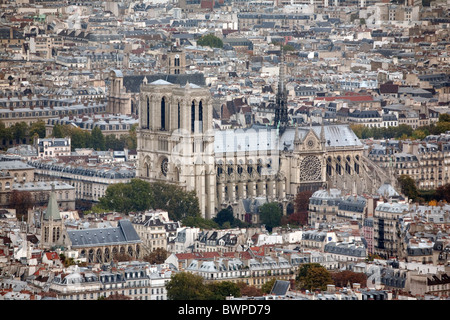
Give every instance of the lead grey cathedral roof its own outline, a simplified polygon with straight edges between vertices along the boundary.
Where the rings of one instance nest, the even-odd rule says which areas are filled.
[[[78,248],[105,245],[118,245],[125,244],[140,243],[141,241],[133,226],[129,220],[120,220],[117,227],[84,229],[68,231],[68,235],[71,241],[73,248]]]

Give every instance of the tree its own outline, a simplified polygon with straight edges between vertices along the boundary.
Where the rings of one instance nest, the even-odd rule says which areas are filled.
[[[367,277],[365,273],[357,273],[352,271],[346,270],[343,271],[331,273],[331,276],[336,287],[344,287],[348,285],[348,283],[353,284],[353,283],[357,283],[361,284],[362,288],[363,286],[364,288],[367,281]]]
[[[228,222],[230,226],[233,225],[235,219],[233,215],[233,212],[231,207],[229,207],[219,211],[217,215],[213,219],[218,225],[222,226],[225,224],[224,223]]]
[[[152,264],[160,264],[164,263],[168,256],[168,251],[163,248],[158,248],[149,253],[148,255],[144,256],[143,260]]]
[[[207,285],[208,290],[206,291],[211,293],[209,297],[206,298],[209,300],[224,300],[228,297],[232,296],[235,297],[239,297],[241,296],[241,292],[239,287],[237,284],[230,281],[222,281],[220,282],[214,282]]]
[[[262,296],[263,294],[262,290],[254,286],[246,284],[245,282],[239,282],[237,284],[240,289],[240,292],[241,296],[252,297],[258,296]]]
[[[303,264],[300,268],[296,279],[299,287],[303,289],[310,290],[320,289],[321,290],[326,290],[326,286],[329,284],[334,284],[330,274],[326,268],[317,263],[309,263],[307,264]]]
[[[91,138],[92,148],[95,150],[100,151],[105,150],[105,138],[102,132],[99,127],[94,127],[92,130],[91,134]]]
[[[271,203],[267,203],[263,205],[259,208],[260,213],[260,217],[261,223],[265,224],[266,228],[271,232],[273,228],[280,225],[282,214],[281,210],[278,204],[278,203],[273,202]]]
[[[223,41],[219,38],[212,34],[206,34],[208,35],[203,35],[199,40],[198,38],[197,44],[200,46],[208,46],[214,48],[223,48]]]
[[[211,293],[208,287],[204,283],[203,277],[187,272],[180,272],[171,276],[170,281],[166,285],[167,296],[168,300],[206,300],[211,297]]]
[[[45,138],[46,134],[45,122],[41,120],[38,121],[33,123],[32,123],[29,129],[29,136],[32,137],[33,137],[36,133],[39,138]]]
[[[108,186],[104,196],[99,199],[98,207],[102,209],[126,213],[140,211],[144,211],[152,208],[154,203],[153,198],[153,192],[151,186],[151,184],[143,180],[135,178],[128,183],[119,183]]]
[[[200,208],[198,199],[196,195],[195,191],[185,191],[182,187],[162,182],[152,182],[152,188],[154,201],[153,206],[160,209],[167,210],[169,217],[173,220],[180,221],[187,217],[195,217],[200,216]]]
[[[298,192],[295,198],[294,203],[294,213],[298,216],[295,216],[300,225],[307,225],[308,223],[308,216],[309,200],[313,193],[310,191],[300,191],[302,192]]]
[[[28,209],[32,208],[34,206],[35,202],[31,199],[34,199],[29,191],[25,191],[13,190],[10,195],[9,202],[9,207],[16,210],[16,215],[18,220],[21,220],[22,218],[26,218],[28,213]]]
[[[449,183],[447,184],[446,184],[437,188],[436,191],[436,196],[438,200],[442,200],[448,202],[446,203],[450,203],[450,183]]]
[[[401,192],[410,199],[415,200],[417,199],[419,194],[418,193],[415,182],[409,175],[401,175],[398,179],[398,180],[400,187]]]

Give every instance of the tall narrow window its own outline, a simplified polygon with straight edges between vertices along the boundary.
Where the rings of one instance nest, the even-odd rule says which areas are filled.
[[[161,130],[165,130],[165,99],[164,96],[161,100]]]
[[[203,121],[203,112],[202,101],[200,101],[199,104],[199,132],[203,132],[202,119]]]
[[[196,102],[192,101],[191,110],[191,132],[193,133],[195,129],[195,103]]]
[[[177,120],[178,125],[178,129],[180,129],[181,125],[181,111],[180,102],[178,102]]]
[[[147,118],[146,128],[149,129],[150,129],[150,106],[149,97],[147,97],[147,116],[146,120]]]

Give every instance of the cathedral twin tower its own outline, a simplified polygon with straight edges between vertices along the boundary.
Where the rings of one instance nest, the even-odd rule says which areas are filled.
[[[281,63],[277,97],[274,105],[275,117],[273,126],[254,125],[250,128],[221,130],[213,128],[212,109],[212,100],[209,88],[189,82],[189,76],[179,71],[170,71],[168,75],[148,83],[145,79],[140,88],[139,101],[139,126],[137,130],[138,144],[138,177],[151,182],[158,181],[177,184],[187,191],[195,191],[198,197],[202,216],[206,218],[213,218],[221,209],[231,206],[236,217],[241,202],[247,199],[263,199],[276,202],[283,206],[284,212],[298,192],[306,190],[314,191],[327,186],[330,176],[347,172],[339,169],[345,165],[344,157],[348,156],[349,176],[354,174],[364,147],[347,125],[295,127],[289,126],[287,110],[287,95],[284,83],[284,63]],[[168,54],[169,66],[184,66],[184,59],[177,63],[176,56],[181,54],[176,51]]]

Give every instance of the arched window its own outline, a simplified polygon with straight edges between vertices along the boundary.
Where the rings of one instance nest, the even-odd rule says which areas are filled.
[[[202,101],[200,101],[199,104],[199,117],[198,115],[199,121],[198,119],[199,123],[199,132],[203,132],[203,128],[202,124],[203,118],[203,110]]]
[[[165,115],[166,109],[165,102],[165,98],[164,96],[161,100],[161,130],[165,130]]]
[[[149,97],[147,97],[147,119],[146,128],[149,129],[150,129],[150,104]]]
[[[180,102],[178,102],[177,115],[177,123],[178,125],[177,126],[179,130],[181,126],[181,111]]]
[[[191,132],[193,133],[195,129],[195,103],[196,102],[192,101],[191,108]]]

